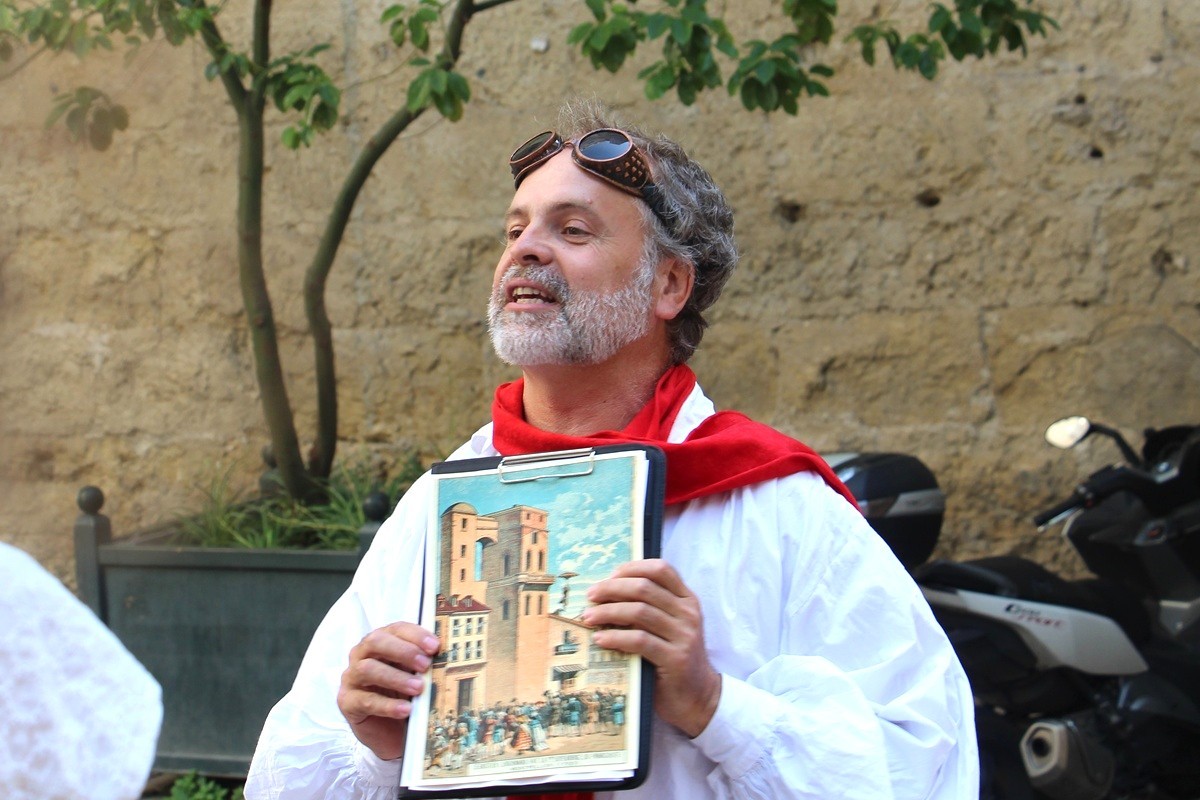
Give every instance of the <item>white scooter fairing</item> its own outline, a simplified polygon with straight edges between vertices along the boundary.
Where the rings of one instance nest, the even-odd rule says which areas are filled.
[[[974,614],[1003,623],[1018,634],[1038,660],[1039,668],[1067,667],[1092,675],[1131,675],[1148,671],[1148,665],[1121,627],[1110,618],[1080,609],[959,589],[947,590],[921,586],[922,592],[932,607]]]

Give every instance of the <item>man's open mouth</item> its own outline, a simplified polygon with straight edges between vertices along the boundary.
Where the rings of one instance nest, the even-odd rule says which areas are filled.
[[[509,290],[509,301],[518,304],[551,303],[556,303],[557,299],[553,294],[546,290],[530,286],[518,286]]]

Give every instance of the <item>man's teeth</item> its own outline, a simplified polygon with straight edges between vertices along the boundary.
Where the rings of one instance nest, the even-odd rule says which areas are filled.
[[[525,287],[515,288],[512,292],[512,302],[521,303],[552,302],[552,299],[548,297],[537,289]]]

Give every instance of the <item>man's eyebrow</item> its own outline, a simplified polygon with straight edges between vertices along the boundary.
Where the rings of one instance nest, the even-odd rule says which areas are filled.
[[[548,210],[552,213],[559,213],[567,211],[579,211],[592,215],[596,213],[593,202],[582,200],[564,200],[553,203]],[[510,206],[504,217],[506,222],[515,218],[529,216],[526,206]]]

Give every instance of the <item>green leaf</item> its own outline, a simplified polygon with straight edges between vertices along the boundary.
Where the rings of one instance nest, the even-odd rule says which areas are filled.
[[[427,51],[430,43],[430,38],[426,24],[416,16],[409,18],[407,26],[414,46],[423,51]]]
[[[567,39],[568,44],[575,45],[588,39],[595,26],[590,22],[584,22],[574,27],[570,32]]]
[[[305,84],[292,87],[284,96],[280,103],[282,109],[300,110],[311,98],[313,94],[313,86]]]
[[[459,73],[450,71],[448,81],[448,90],[465,103],[469,101],[471,96],[471,92],[469,84],[465,77]]]
[[[917,66],[918,70],[921,75],[928,80],[932,80],[937,75],[937,64],[936,60],[932,58],[930,52],[926,51],[920,55]]]
[[[680,45],[685,46],[690,42],[693,31],[693,26],[680,19],[672,19],[670,27],[671,29],[671,35]]]
[[[709,16],[703,8],[695,5],[688,5],[681,11],[681,18],[697,26],[707,26],[710,21]]]
[[[772,111],[777,109],[779,104],[779,92],[774,83],[767,83],[762,85],[759,94],[762,107],[764,111]]]
[[[394,19],[405,12],[405,7],[401,4],[396,4],[385,9],[380,18],[380,23],[385,23]]]
[[[604,0],[585,0],[586,4],[597,21],[603,21],[606,16],[604,8]]]
[[[929,21],[928,28],[931,33],[940,33],[947,25],[951,23],[951,13],[945,6],[939,3],[935,7],[935,11],[931,16]]]
[[[982,22],[978,16],[972,12],[968,11],[964,11],[961,15],[961,25],[963,29],[979,37],[982,32]]]
[[[652,40],[660,37],[666,32],[670,24],[670,18],[664,14],[658,13],[646,15],[644,22],[644,28],[648,38]]]
[[[298,149],[300,142],[300,137],[295,128],[288,126],[282,131],[281,138],[283,145],[292,150]]]
[[[758,103],[756,93],[756,85],[748,81],[741,84],[740,91],[740,98],[743,105],[746,109],[752,111],[758,107]]]
[[[430,100],[429,69],[417,76],[409,85],[407,94],[406,107],[411,112],[416,112],[428,106]]]

